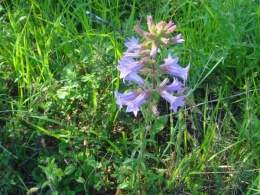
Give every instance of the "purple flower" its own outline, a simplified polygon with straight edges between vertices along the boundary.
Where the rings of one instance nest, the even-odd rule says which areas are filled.
[[[132,36],[129,40],[128,38],[126,42],[125,43],[126,48],[127,46],[127,50],[128,51],[124,52],[124,56],[127,57],[131,57],[135,58],[140,57],[141,44],[140,46],[139,41],[137,38],[133,37]]]
[[[162,70],[168,73],[173,76],[175,76],[181,78],[184,82],[185,83],[187,79],[189,68],[189,64],[187,67],[183,68],[178,64],[178,58],[172,58],[170,54],[164,61],[166,62],[160,66],[161,70]]]
[[[136,62],[133,58],[127,57],[123,57],[119,62],[118,69],[120,72],[120,78],[126,79],[124,78],[128,77],[126,76],[132,73],[136,73],[142,69],[143,65],[137,61]]]
[[[131,81],[139,85],[140,86],[144,85],[144,81],[143,78],[136,73],[130,73],[132,74],[128,74],[123,80],[123,81],[128,80],[126,81]]]
[[[176,35],[173,39],[172,37],[172,40],[174,44],[183,43],[184,41],[184,39],[183,39],[181,34]]]
[[[136,98],[126,103],[127,107],[126,113],[127,112],[133,112],[136,117],[138,112],[139,111],[142,104],[146,102],[146,101],[149,97],[150,96],[150,92],[148,91],[142,91]]]
[[[165,90],[170,93],[177,92],[175,93],[179,93],[183,91],[183,84],[176,79],[175,78],[171,84],[165,86],[164,89]]]
[[[140,57],[140,52],[139,51],[131,52],[130,52],[127,51],[123,53],[123,56],[126,57],[136,58]]]
[[[139,38],[133,37],[127,38],[124,44],[126,49],[123,53],[122,57],[119,61],[117,68],[120,73],[120,77],[125,84],[126,81],[136,83],[139,88],[135,90],[123,93],[115,92],[116,103],[121,109],[124,105],[126,108],[126,112],[132,112],[136,117],[142,106],[148,100],[152,93],[158,92],[157,93],[170,104],[170,109],[175,112],[185,104],[185,86],[187,79],[190,65],[185,67],[181,67],[178,61],[178,58],[170,55],[164,59],[163,63],[158,65],[157,62],[161,59],[161,55],[157,58],[158,55],[165,46],[175,45],[175,44],[184,42],[183,37],[179,34],[175,36],[170,35],[176,30],[176,26],[172,21],[168,22],[161,21],[158,23],[154,23],[152,17],[148,15],[147,20],[148,31],[144,31],[138,26],[135,27],[135,31],[141,36],[142,40],[141,43]],[[149,106],[155,114],[156,112],[154,104],[153,100]],[[171,78],[165,74],[171,75]],[[166,76],[168,78],[162,78]]]
[[[139,94],[138,92],[134,91],[122,93],[120,93],[116,91],[115,94],[117,106],[118,104],[121,109],[123,105],[127,105],[128,102],[134,100]]]
[[[141,47],[139,43],[139,39],[134,37],[130,37],[132,38],[127,39],[125,43],[126,48],[127,46],[127,51],[130,52],[137,50],[139,50]]]
[[[178,108],[178,107],[182,107],[184,104],[184,96],[179,96],[177,97],[172,95],[165,90],[162,90],[160,93],[161,97],[163,97],[168,103],[169,101],[170,107],[170,109],[174,111],[175,112],[177,112]]]
[[[170,23],[169,21],[165,27],[167,35],[168,34],[169,34],[175,31],[176,30],[176,26],[171,20]]]

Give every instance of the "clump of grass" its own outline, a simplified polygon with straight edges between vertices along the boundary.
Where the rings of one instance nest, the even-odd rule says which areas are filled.
[[[102,1],[60,1],[56,3],[50,0],[44,1],[2,1],[0,5],[0,138],[0,194],[44,193],[99,194],[117,193],[128,194],[187,193],[196,194],[228,194],[232,193],[251,194],[259,194],[259,103],[259,27],[260,7],[257,1],[232,0],[198,1]],[[177,22],[186,41],[184,45],[177,48],[172,52],[178,53],[184,64],[192,63],[189,82],[190,89],[189,105],[178,114],[168,113],[160,117],[152,124],[150,133],[144,134],[143,118],[135,118],[117,110],[112,92],[121,87],[116,67],[117,62],[123,50],[123,39],[133,34],[133,25],[144,19],[147,14],[152,14],[157,21],[172,19]]]

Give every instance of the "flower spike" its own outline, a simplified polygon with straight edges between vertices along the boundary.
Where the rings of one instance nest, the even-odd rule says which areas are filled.
[[[170,55],[164,59],[164,63],[160,64],[156,55],[169,46],[185,42],[181,34],[179,34],[172,36],[176,29],[176,25],[171,21],[167,22],[161,21],[156,24],[151,16],[147,16],[147,24],[148,30],[146,31],[135,25],[135,32],[140,35],[141,39],[134,37],[127,38],[125,42],[126,50],[123,54],[122,58],[119,61],[117,68],[120,72],[120,77],[124,82],[127,81],[138,86],[138,89],[123,93],[115,92],[116,102],[120,109],[121,108],[126,105],[126,112],[132,112],[136,117],[142,106],[151,97],[151,93],[156,93],[170,104],[170,109],[177,112],[180,107],[184,106],[185,102],[185,86],[188,76],[190,65],[184,68],[179,65],[179,61],[177,57],[173,57]],[[147,107],[152,109],[151,111],[157,115],[159,115],[156,108],[156,102],[152,100],[150,105]],[[171,76],[165,79],[165,73]]]

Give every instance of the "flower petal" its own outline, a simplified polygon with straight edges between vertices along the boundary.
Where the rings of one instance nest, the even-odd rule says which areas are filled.
[[[127,105],[128,102],[133,100],[140,94],[137,92],[133,91],[122,93],[120,93],[116,91],[115,94],[117,106],[118,104],[121,109],[123,105]]]
[[[172,83],[168,85],[166,85],[164,89],[168,92],[170,93],[177,92],[175,93],[180,93],[183,89],[183,84],[176,79],[174,79]]]
[[[174,44],[183,43],[184,41],[184,40],[181,34],[179,34],[175,36],[172,40],[172,41]]]
[[[123,57],[119,62],[119,63],[118,67],[117,67],[120,72],[120,78],[124,78],[129,74],[133,73],[137,73],[139,71],[143,68],[143,65],[137,61],[136,62],[133,58],[127,57]]]
[[[146,102],[146,101],[149,97],[150,96],[150,92],[148,91],[144,91],[142,92],[133,100],[128,102],[127,104],[127,108],[126,112],[133,112],[136,117],[138,112],[139,111],[142,104]]]
[[[127,80],[128,81],[132,81],[140,86],[144,85],[144,81],[142,77],[135,73],[130,73],[132,74],[128,74],[124,79],[124,81]]]
[[[168,58],[165,59],[165,63],[160,66],[161,70],[162,70],[168,73],[173,76],[179,77],[180,78],[185,82],[186,82],[188,74],[189,68],[189,64],[188,66],[184,68],[179,65],[178,62],[178,58],[172,58],[169,54]]]
[[[173,33],[176,29],[176,25],[171,21],[169,21],[165,27],[167,35],[168,34]]]
[[[170,109],[174,111],[175,112],[177,112],[178,108],[178,107],[182,107],[184,104],[184,96],[178,96],[180,97],[174,96],[173,96],[169,93],[166,91],[164,90],[160,92],[161,97],[163,97],[168,103],[169,101],[170,107]]]
[[[139,39],[135,37],[130,37],[132,38],[127,39],[125,43],[125,47],[126,46],[128,51],[131,52],[129,51],[133,51],[137,49],[140,49]]]

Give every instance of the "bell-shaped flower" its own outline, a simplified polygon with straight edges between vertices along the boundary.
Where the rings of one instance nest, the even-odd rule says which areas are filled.
[[[161,90],[163,91],[160,91],[160,96],[166,100],[170,105],[170,109],[174,111],[175,112],[177,112],[178,108],[183,106],[185,102],[184,101],[184,96],[174,96],[170,94],[170,93],[165,90]]]
[[[176,79],[175,80],[174,78],[172,83],[165,86],[164,89],[165,90],[170,93],[180,93],[182,92],[184,88],[183,84]]]
[[[120,78],[126,79],[124,78],[128,77],[126,76],[132,73],[136,73],[140,71],[143,67],[143,63],[142,65],[141,63],[137,61],[132,58],[128,57],[123,57],[119,62],[119,63],[118,67],[117,67],[120,72]]]
[[[130,37],[132,38],[127,39],[125,43],[126,48],[127,46],[127,51],[123,53],[124,57],[129,57],[136,58],[141,57],[143,52],[143,48],[141,44],[139,44],[139,39],[134,37]]]
[[[142,91],[136,98],[126,103],[127,107],[126,113],[127,112],[133,112],[136,117],[138,112],[139,111],[141,106],[143,105],[141,104],[144,104],[149,97],[150,95],[150,91]]]
[[[121,108],[128,103],[136,98],[139,94],[137,91],[133,91],[122,93],[120,93],[116,91],[115,93],[116,101],[117,105]]]
[[[178,58],[172,58],[170,54],[164,61],[165,63],[161,65],[160,64],[160,69],[166,72],[171,75],[182,79],[184,82],[185,83],[187,79],[189,68],[189,64],[188,66],[184,68],[179,65],[178,62]]]
[[[181,34],[176,35],[173,39],[172,37],[172,42],[175,44],[183,43],[184,41],[184,40]]]
[[[123,80],[124,82],[125,80],[128,81],[133,82],[139,85],[140,86],[144,85],[144,79],[136,73],[130,73],[132,74],[128,74]]]
[[[141,46],[139,43],[139,39],[134,37],[132,37],[128,39],[125,41],[125,46],[127,47],[127,51],[131,52],[132,51],[138,50],[142,47]]]

